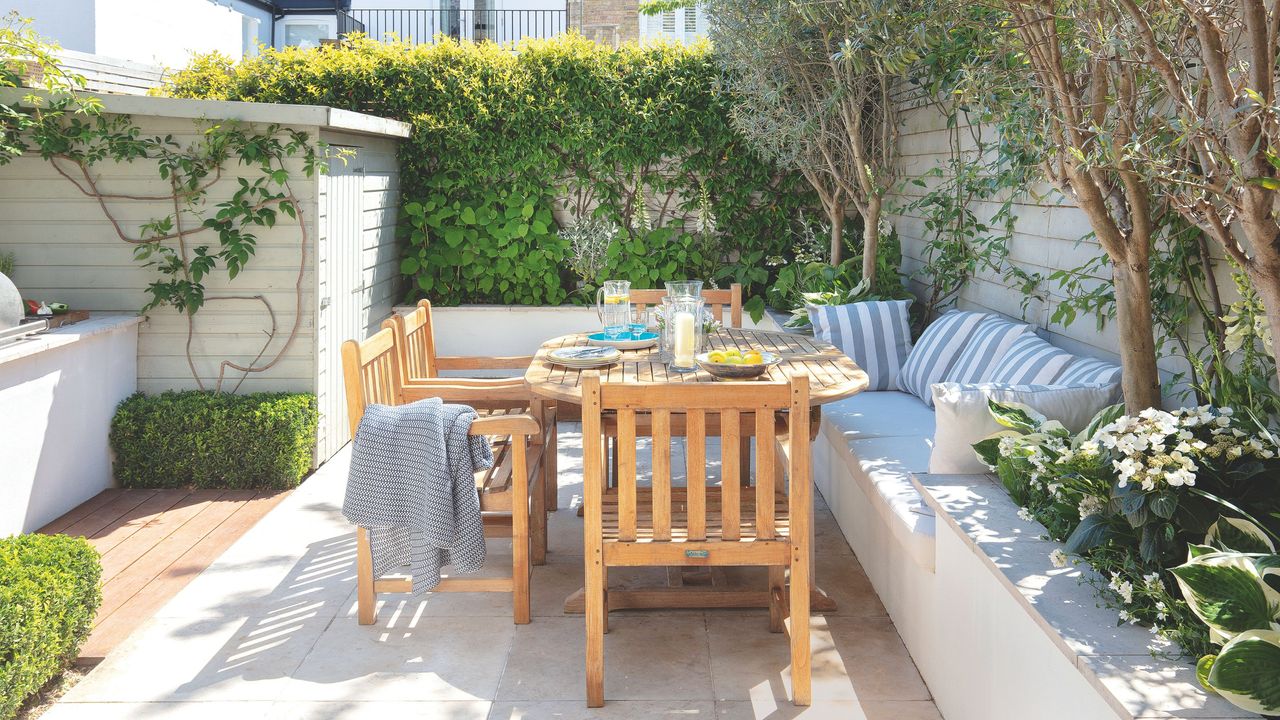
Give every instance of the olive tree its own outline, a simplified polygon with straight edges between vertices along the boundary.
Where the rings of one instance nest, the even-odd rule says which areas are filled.
[[[1280,184],[1280,5],[1262,0],[1114,0],[1116,11],[1132,30],[1128,62],[1147,71],[1161,111],[1143,133],[1138,133],[1129,145],[1132,156],[1179,214],[1218,244],[1247,277],[1262,303],[1273,344],[1280,340],[1280,223],[1277,191]]]
[[[930,24],[923,22],[924,4],[910,0],[812,0],[706,0],[711,40],[725,69],[727,85],[737,98],[730,121],[758,153],[803,175],[818,194],[831,225],[830,262],[841,261],[843,229],[849,210],[856,210],[863,219],[863,278],[874,278],[881,216],[885,198],[897,174],[898,127],[894,98],[897,82],[920,56],[920,50],[928,41]]]
[[[1156,358],[1150,271],[1151,253],[1161,199],[1127,147],[1158,109],[1149,91],[1150,78],[1144,67],[1130,63],[1123,39],[1131,28],[1111,0],[996,0],[1007,15],[1003,26],[992,29],[992,46],[971,71],[975,79],[970,90],[992,113],[1019,119],[1001,124],[1012,136],[1005,140],[1023,143],[1039,158],[1042,175],[1083,211],[1112,268],[1123,373],[1122,387],[1127,409],[1132,412],[1160,405],[1161,397]]]

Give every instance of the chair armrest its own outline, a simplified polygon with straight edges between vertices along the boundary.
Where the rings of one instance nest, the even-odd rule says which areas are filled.
[[[404,401],[411,402],[429,398],[438,398],[447,402],[467,404],[489,402],[516,403],[526,406],[533,397],[522,379],[518,384],[505,383],[499,384],[484,384],[458,383],[449,378],[435,378],[431,379],[417,379],[403,387]]]
[[[482,370],[505,369],[527,369],[533,361],[533,356],[440,356],[436,358],[437,370]]]
[[[506,435],[535,436],[542,430],[538,421],[530,414],[517,414],[501,415],[482,417],[473,421],[470,430],[470,435]]]

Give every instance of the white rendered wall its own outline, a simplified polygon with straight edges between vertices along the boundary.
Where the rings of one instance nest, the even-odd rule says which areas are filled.
[[[107,438],[111,419],[118,403],[136,390],[137,319],[93,319],[52,332],[60,336],[86,334],[73,342],[5,362],[15,349],[11,346],[0,350],[0,537],[36,530],[113,484]],[[113,326],[90,335],[90,328],[102,329],[104,324]]]
[[[95,32],[96,0],[9,0],[0,4],[0,15],[16,10],[20,17],[32,19],[34,30],[46,39],[54,42],[65,49],[89,53],[96,52],[95,46],[96,40]]]
[[[185,67],[193,53],[221,52],[235,58],[241,57],[243,46],[243,16],[231,9],[206,0],[97,0],[96,35],[96,54],[171,67]]]

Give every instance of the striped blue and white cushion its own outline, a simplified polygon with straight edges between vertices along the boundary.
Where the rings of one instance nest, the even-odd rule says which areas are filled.
[[[964,349],[966,344],[986,315],[982,313],[962,311],[951,311],[941,316],[927,327],[907,358],[898,377],[897,388],[916,396],[932,408],[933,400],[931,387],[934,383],[941,382]]]
[[[968,384],[973,383],[988,382],[996,366],[1004,357],[1017,340],[1029,334],[1034,335],[1034,328],[1028,324],[1012,322],[995,315],[988,315],[980,321],[956,361],[943,377],[944,381]]]
[[[1055,380],[1055,384],[1069,385],[1094,383],[1099,384],[1110,384],[1119,383],[1121,378],[1121,367],[1104,361],[1092,358],[1077,357],[1068,364],[1059,377]]]
[[[895,301],[868,301],[836,306],[808,306],[808,312],[817,338],[834,345],[851,358],[869,375],[869,390],[882,391],[894,388],[902,365],[911,349],[908,314],[910,300]]]
[[[1005,355],[996,365],[988,382],[1016,385],[1041,385],[1054,384],[1067,366],[1076,358],[1069,353],[1050,344],[1033,333],[1018,337]]]

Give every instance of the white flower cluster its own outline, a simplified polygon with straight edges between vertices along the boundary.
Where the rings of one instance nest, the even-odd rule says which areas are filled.
[[[1278,449],[1272,438],[1249,435],[1234,426],[1231,408],[1201,407],[1167,411],[1153,409],[1144,410],[1137,416],[1125,416],[1102,428],[1094,438],[1112,453],[1112,465],[1118,476],[1118,486],[1123,487],[1130,483],[1138,484],[1147,492],[1161,485],[1173,486],[1194,485],[1204,459],[1236,460],[1247,455],[1265,459],[1275,457]]]
[[[1134,589],[1132,583],[1127,580],[1122,580],[1118,574],[1113,572],[1110,577],[1109,587],[1120,596],[1125,605],[1133,604],[1133,597]]]

